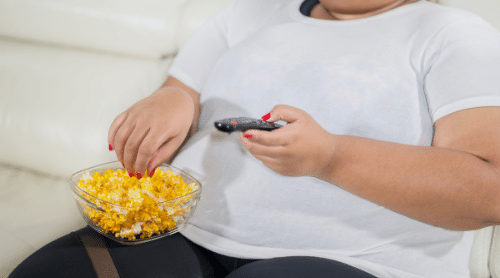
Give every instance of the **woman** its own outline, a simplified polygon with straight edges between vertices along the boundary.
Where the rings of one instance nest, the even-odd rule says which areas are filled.
[[[476,16],[423,1],[385,0],[360,1],[330,0],[311,1],[242,0],[234,2],[204,25],[186,44],[176,58],[164,86],[117,117],[110,128],[108,142],[128,171],[139,178],[166,160],[190,172],[204,183],[204,192],[194,216],[182,234],[135,248],[136,256],[123,256],[126,249],[107,242],[119,275],[132,278],[133,269],[144,270],[154,256],[172,262],[171,254],[189,253],[180,256],[181,273],[186,276],[271,277],[452,277],[468,277],[468,256],[472,242],[471,230],[500,223],[500,83],[497,77],[500,72],[500,33]],[[225,135],[214,130],[213,122],[222,118],[260,115],[264,121],[286,121],[286,126],[271,132],[250,130],[234,135]],[[155,267],[155,273],[181,277],[171,266]]]

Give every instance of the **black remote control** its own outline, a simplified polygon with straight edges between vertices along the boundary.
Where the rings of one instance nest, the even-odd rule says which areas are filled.
[[[245,131],[249,129],[254,129],[270,131],[279,128],[283,126],[277,123],[267,122],[259,119],[255,119],[246,117],[239,117],[237,118],[230,118],[219,120],[214,122],[215,127],[219,130],[225,132],[230,133],[234,131]]]

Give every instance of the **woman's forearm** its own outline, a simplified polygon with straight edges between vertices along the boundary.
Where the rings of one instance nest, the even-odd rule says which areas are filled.
[[[167,163],[171,163],[185,144],[189,138],[190,138],[197,132],[200,114],[201,113],[200,94],[177,79],[175,77],[169,76],[165,82],[162,85],[159,90],[163,89],[168,90],[178,90],[189,95],[193,102],[194,107],[193,118],[191,125],[187,134],[181,145],[179,147],[173,154],[173,155],[166,160]]]
[[[200,112],[201,114],[200,94],[177,79],[175,77],[169,76],[166,81],[162,84],[161,88],[170,87],[177,88],[185,92],[192,98],[195,109],[194,110],[193,120],[187,138],[191,137],[197,130],[199,120]]]
[[[475,229],[494,224],[500,222],[500,174],[491,164],[469,153],[445,148],[412,146],[350,136],[335,136],[335,147],[334,156],[319,178],[337,185],[353,194],[420,221],[445,228],[458,230]]]

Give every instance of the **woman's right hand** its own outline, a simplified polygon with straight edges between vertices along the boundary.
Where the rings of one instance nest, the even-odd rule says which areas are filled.
[[[108,134],[108,141],[110,149],[114,149],[118,158],[130,174],[141,178],[147,169],[150,175],[157,166],[173,156],[189,134],[191,129],[197,126],[200,106],[199,101],[199,94],[173,77],[169,77],[162,87],[151,95],[141,100],[116,117],[110,127]]]

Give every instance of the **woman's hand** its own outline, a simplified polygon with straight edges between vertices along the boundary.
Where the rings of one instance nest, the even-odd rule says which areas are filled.
[[[308,114],[300,109],[284,105],[278,105],[267,115],[262,119],[272,122],[280,120],[286,121],[288,125],[273,131],[248,130],[245,132],[240,133],[240,138],[245,148],[265,165],[274,171],[282,175],[291,176],[311,176],[320,177],[325,168],[329,167],[334,156],[335,148],[335,136],[325,130]]]
[[[192,125],[197,122],[194,118],[197,114],[196,110],[199,105],[190,93],[178,86],[165,86],[148,97],[141,100],[116,117],[108,132],[108,141],[110,148],[115,150],[118,158],[131,175],[135,175],[140,179],[147,169],[150,174],[157,166],[172,156],[182,144],[186,138]]]

